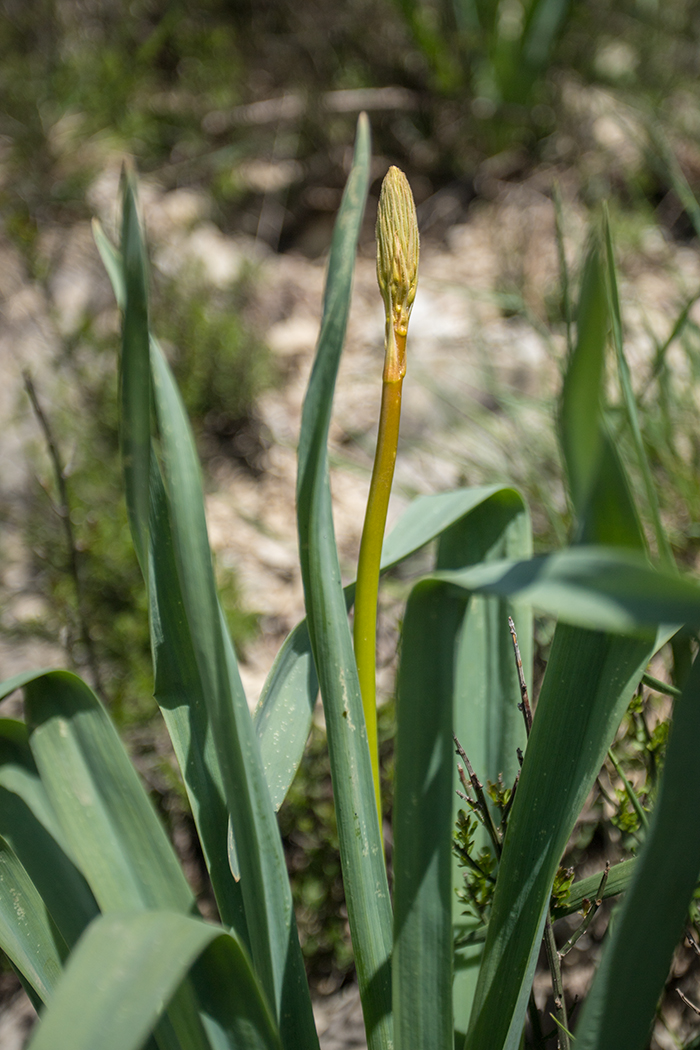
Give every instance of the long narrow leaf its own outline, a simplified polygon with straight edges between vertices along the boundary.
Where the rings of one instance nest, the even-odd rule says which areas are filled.
[[[554,875],[570,834],[635,687],[654,648],[645,638],[623,639],[560,625],[555,635],[502,854],[472,1016],[465,1046],[470,1050],[515,1050],[519,1044]]]
[[[177,585],[164,578],[162,561],[149,570],[152,621],[156,635],[154,652],[160,659],[160,685],[164,685],[168,702],[182,708],[176,716],[170,707],[169,724],[174,730],[186,780],[193,794],[205,784],[201,802],[213,801],[213,828],[220,836],[218,845],[207,835],[207,857],[217,856],[216,876],[224,915],[248,937],[257,971],[274,1006],[286,1047],[306,1042],[313,1047],[316,1036],[280,839],[233,650],[224,626],[214,580],[205,518],[199,465],[189,422],[169,369],[156,343],[148,337],[147,316],[139,297],[146,294],[141,262],[145,254],[137,221],[128,219],[133,211],[133,193],[127,184],[124,202],[124,285],[126,290],[123,371],[131,371],[134,382],[122,384],[122,416],[136,433],[150,438],[130,447],[138,475],[131,480],[128,475],[129,461],[124,462],[127,490],[134,489],[131,526],[143,566],[149,509],[143,502],[143,477],[154,487],[154,519],[168,511],[170,534],[161,529],[168,550],[163,557],[176,568]],[[224,867],[226,835],[218,790],[220,785],[241,846],[242,898],[245,909],[245,924],[241,914],[241,895]],[[137,382],[143,378],[155,405],[165,481],[165,499],[161,498],[157,472],[151,462],[149,401]],[[191,693],[184,695],[174,676],[180,655],[185,656]],[[140,322],[127,358],[127,324],[133,297]],[[212,832],[195,803],[202,830]],[[184,644],[183,654],[173,652],[181,640]],[[216,755],[218,770],[211,760]]]
[[[187,913],[194,908],[194,899],[171,846],[155,814],[113,726],[97,697],[77,676],[67,672],[51,672],[25,684],[25,707],[32,730],[29,742],[44,785],[49,794],[71,852],[91,888],[101,909],[106,912],[124,908],[166,908]],[[190,988],[180,988],[164,1019],[160,1022],[157,1037],[161,1050],[204,1050],[206,1041]]]
[[[619,912],[576,1030],[576,1047],[582,1050],[642,1050],[647,1044],[658,1000],[671,963],[673,952],[682,935],[684,922],[700,869],[700,776],[697,763],[697,742],[700,736],[700,663],[697,659],[682,695],[675,703],[673,720],[659,793],[644,847],[636,863],[634,878]]]
[[[659,557],[664,567],[669,569],[674,567],[675,563],[668,538],[661,521],[658,497],[653,481],[647,455],[644,446],[630,372],[624,349],[621,311],[615,269],[614,250],[607,208],[604,212],[604,233],[611,306],[613,342],[617,360],[619,380],[629,428],[631,433],[639,467],[644,483],[647,500],[654,527]]]
[[[586,259],[578,308],[577,331],[577,345],[569,360],[561,398],[559,425],[562,447],[567,468],[572,502],[579,518],[583,517],[589,497],[597,475],[602,451],[602,437],[600,427],[600,406],[608,325],[607,297],[603,271],[598,250],[593,245]]]
[[[480,780],[496,783],[500,775],[506,784],[513,784],[518,766],[517,749],[525,747],[525,729],[522,715],[518,708],[521,698],[512,639],[507,618],[512,617],[516,626],[525,680],[531,682],[532,652],[532,612],[526,604],[508,599],[473,594],[464,609],[464,618],[454,656],[454,733],[465,748]],[[437,561],[438,569],[455,569],[508,557],[528,557],[532,552],[532,533],[529,513],[520,495],[512,489],[503,489],[493,494],[440,537]],[[459,967],[455,970],[454,1001],[455,1032],[463,1037],[467,1030],[482,950],[477,946],[461,951]],[[451,902],[454,926],[462,924],[464,907],[458,895],[464,885],[464,870],[453,856]],[[453,760],[453,827],[461,807],[457,763]],[[490,846],[485,828],[478,828],[474,842],[477,850]],[[449,621],[449,602],[444,613]]]
[[[354,161],[333,235],[319,342],[302,414],[297,487],[297,508],[300,554],[309,630],[325,713],[344,880],[369,1050],[389,1050],[392,1044],[390,959],[391,951],[391,907],[380,839],[363,711],[335,543],[327,462],[327,440],[334,388],[347,324],[356,246],[367,190],[369,171],[369,127],[365,114],[359,119]]]
[[[154,343],[151,348],[151,368],[177,573],[190,637],[210,721],[223,784],[227,809],[236,831],[247,926],[255,968],[275,1009],[284,1046],[314,1045],[316,1035],[295,922],[282,845],[261,762],[258,745],[232,648],[223,626],[213,572],[204,511],[200,470],[194,442],[183,406],[166,361]]]
[[[661,624],[687,624],[694,626],[700,623],[700,586],[691,580],[656,571],[643,559],[633,553],[615,549],[575,547],[554,554],[541,556],[525,561],[501,561],[479,565],[457,571],[440,573],[439,578],[471,591],[509,596],[525,602],[541,612],[558,618],[563,622],[594,630],[598,629],[624,634]]]
[[[402,655],[398,683],[394,819],[394,953],[392,962],[395,1047],[400,1050],[431,1046],[431,1050],[451,1050],[454,1045],[452,1010],[452,891],[451,862],[452,804],[454,768],[452,743],[455,641],[462,624],[465,599],[460,595],[446,596],[441,586],[427,582],[414,587],[407,605],[402,636]]]
[[[151,491],[149,607],[155,682],[155,694],[168,729],[187,791],[222,922],[235,930],[244,942],[249,945],[248,933],[241,888],[234,880],[222,844],[226,842],[228,815],[224,799],[224,789],[204,693],[183,603],[163,482],[154,456],[152,463]]]
[[[151,388],[148,351],[149,347],[148,302],[145,249],[140,233],[133,174],[124,175],[122,234],[122,250],[125,294],[120,375],[120,440],[129,520],[137,555],[145,573],[148,545],[151,424]]]
[[[203,981],[197,972],[197,959],[204,954],[207,975],[217,977],[201,990],[209,1032],[214,1040],[218,1031],[226,1038],[225,1046],[243,1050],[279,1050],[279,1037],[244,951],[233,937],[199,921],[169,912],[141,912],[109,915],[96,920],[81,941],[54,996],[28,1047],[36,1050],[138,1050],[182,980],[194,963],[193,982],[199,991]]]
[[[615,445],[608,434],[603,415],[605,363],[609,318],[605,273],[598,246],[593,244],[586,259],[577,316],[577,342],[569,358],[561,396],[559,430],[571,497],[577,520],[576,542],[588,544],[593,543],[644,550],[645,542],[629,484]]]
[[[150,462],[150,518],[141,520],[146,508],[142,499],[132,498],[132,525],[137,546],[146,533],[151,540],[149,568],[141,560],[149,591],[149,608],[156,697],[164,717],[181,770],[222,921],[236,930],[247,944],[248,936],[241,891],[234,881],[220,845],[228,824],[218,760],[212,739],[209,718],[184,611],[176,569],[166,498],[155,455],[142,443],[133,448],[133,455],[139,459],[139,478]],[[133,241],[140,238],[132,184],[125,183],[125,236],[131,243],[136,266],[127,283],[123,256],[108,239],[97,221],[92,222],[95,241],[111,281],[118,304],[126,313],[127,296],[137,301],[130,309],[143,326],[147,321],[147,310],[144,306],[145,284],[142,261],[146,251]],[[122,371],[128,373],[121,385],[123,427],[128,431],[129,420],[140,417],[130,425],[145,434],[151,397],[141,384],[143,341],[140,330],[122,358]],[[127,488],[133,488],[133,471],[125,470]]]

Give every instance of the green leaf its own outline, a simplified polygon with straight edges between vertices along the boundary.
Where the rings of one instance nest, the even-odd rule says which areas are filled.
[[[151,638],[155,679],[155,696],[164,718],[183,777],[222,922],[236,931],[244,943],[249,946],[248,932],[241,889],[233,879],[225,850],[228,822],[221,772],[211,729],[206,700],[190,634],[179,582],[166,496],[159,468],[153,456],[151,484],[149,603]]]
[[[249,938],[255,965],[279,1019],[285,1045],[314,1044],[316,1037],[281,843],[231,642],[224,624],[215,585],[205,519],[199,462],[187,417],[172,376],[157,343],[149,338],[144,269],[145,252],[135,212],[133,189],[127,181],[124,194],[123,255],[126,294],[122,370],[122,439],[129,451],[124,461],[132,534],[148,582],[158,686],[200,826],[206,834],[206,855],[211,864],[224,917]],[[226,824],[230,815],[241,847],[242,882],[239,889],[226,869]],[[151,463],[149,394],[152,389],[165,481],[164,491],[156,465]],[[150,501],[158,534],[154,540],[153,567],[146,565]],[[201,806],[214,805],[206,817]]]
[[[669,541],[661,521],[658,498],[643,440],[631,378],[629,366],[624,352],[622,320],[615,269],[614,250],[607,208],[604,207],[604,232],[609,290],[611,308],[613,341],[617,360],[619,380],[628,423],[645,489],[654,528],[660,561],[666,569],[676,567]]]
[[[232,878],[221,844],[225,839],[228,822],[221,775],[211,733],[208,713],[187,623],[177,573],[167,502],[157,459],[150,445],[144,441],[133,444],[128,470],[125,460],[125,485],[132,493],[130,522],[136,547],[142,548],[146,535],[150,540],[150,563],[144,562],[141,548],[141,562],[148,588],[155,691],[180,767],[222,920],[249,943],[241,891]],[[125,310],[120,414],[123,444],[128,444],[131,432],[150,436],[150,380],[143,384],[143,359],[148,362],[146,289],[143,248],[135,208],[135,191],[130,179],[124,182],[124,258],[108,240],[98,222],[92,222],[95,240],[113,285],[118,304]],[[146,517],[146,503],[134,488],[150,468],[150,513]],[[125,274],[124,259],[132,260],[129,275]]]
[[[185,617],[217,754],[228,814],[235,828],[241,871],[241,887],[254,966],[273,1005],[285,1047],[314,1046],[316,1035],[296,927],[281,840],[271,802],[255,734],[230,640],[226,631],[217,596],[206,525],[199,462],[185,410],[170,371],[157,345],[152,343],[151,356],[154,395],[176,567]],[[226,846],[226,837],[221,840],[222,851]]]
[[[654,570],[643,558],[631,551],[593,547],[574,547],[560,552],[523,561],[502,561],[481,564],[458,571],[439,573],[440,579],[471,591],[516,598],[565,623],[624,634],[651,628],[659,624],[700,624],[700,587],[694,581]]]
[[[310,637],[324,706],[346,896],[369,1050],[388,1050],[392,1045],[390,959],[391,955],[391,907],[378,824],[364,718],[334,534],[327,462],[327,441],[334,390],[348,316],[356,247],[367,192],[370,154],[369,127],[365,114],[359,118],[354,160],[333,235],[318,348],[304,404],[298,456],[297,505],[300,556]]]
[[[577,316],[577,344],[569,359],[561,396],[559,427],[571,498],[578,521],[577,542],[645,549],[645,543],[626,475],[606,428],[602,413],[605,358],[609,320],[605,269],[595,242],[589,252],[584,269]]]
[[[395,785],[393,825],[394,839],[394,951],[392,963],[395,1048],[401,1050],[430,1046],[432,1050],[451,1050],[454,1045],[452,1010],[452,883],[451,871],[452,809],[454,767],[452,733],[455,642],[463,621],[465,598],[446,595],[442,586],[427,581],[414,587],[406,607],[402,639],[402,656],[398,680]]]
[[[151,425],[151,384],[149,366],[148,300],[146,255],[140,232],[133,175],[129,173],[124,175],[122,234],[122,250],[125,296],[122,329],[122,351],[120,363],[120,440],[129,522],[137,555],[145,575],[148,543]]]
[[[0,947],[43,1003],[48,1002],[61,973],[63,961],[68,956],[68,947],[51,918],[39,892],[7,841],[0,835]]]
[[[554,873],[583,801],[595,778],[627,704],[654,647],[653,637],[617,638],[597,632],[582,631],[560,624],[557,630],[518,789],[509,824],[467,1042],[468,1050],[496,1050],[517,1047]],[[700,587],[674,575],[657,573],[633,553],[576,548],[547,557],[524,562],[483,564],[457,572],[441,573],[437,578],[451,586],[521,597],[547,612],[578,623],[601,623],[625,632],[660,622],[698,622]]]
[[[261,755],[273,806],[277,811],[284,800],[300,763],[310,731],[312,718],[319,687],[305,618],[290,632],[279,651],[266,680],[254,717]]]
[[[508,617],[514,619],[526,682],[532,682],[532,613],[528,605],[504,599],[473,594],[464,609],[464,619],[455,649],[454,733],[467,749],[471,762],[482,782],[496,782],[501,774],[506,785],[512,784],[518,768],[517,749],[526,747],[523,715],[518,709],[520,690]],[[452,569],[496,560],[505,556],[529,556],[532,552],[532,533],[529,513],[520,495],[513,489],[500,489],[440,536],[437,563],[439,569]],[[467,1029],[481,955],[480,947],[462,950],[455,974],[454,997],[455,1030],[463,1037]],[[464,870],[453,855],[451,907],[455,927],[463,921],[463,905],[457,895],[464,885]],[[453,759],[452,828],[462,805],[457,792],[460,788],[457,762]],[[478,827],[474,846],[478,850],[489,846],[487,831]]]
[[[515,1050],[519,1045],[553,879],[569,836],[634,689],[654,648],[645,638],[623,638],[580,630],[560,623],[555,634],[505,840],[466,1046],[470,1050]]]
[[[268,676],[255,713],[255,723],[268,784],[275,810],[282,804],[301,760],[310,729],[313,712],[318,692],[318,681],[315,670],[306,620],[302,620],[292,631],[282,646]],[[442,494],[419,497],[408,506],[384,542],[381,567],[384,572],[406,559],[500,492],[504,493],[503,499],[522,502],[516,491],[495,485],[457,490]],[[344,588],[347,609],[352,606],[354,587],[353,583]],[[521,549],[517,553],[526,554],[529,550]]]
[[[697,743],[700,736],[700,663],[697,659],[683,693],[676,703],[659,793],[643,849],[637,859],[632,883],[618,912],[576,1030],[576,1047],[584,1050],[640,1050],[647,1045],[657,1003],[667,977],[675,947],[681,938],[688,908],[700,869],[700,837],[691,830],[700,826],[700,776],[697,765]]]
[[[569,895],[564,903],[553,909],[553,916],[555,920],[574,913],[582,908],[585,900],[592,900],[596,899],[603,872],[601,871],[592,875],[574,882],[570,890]],[[633,858],[628,860],[612,865],[602,895],[602,899],[606,899],[624,892],[629,888],[637,863],[637,859]]]
[[[110,720],[95,694],[76,676],[68,672],[53,671],[25,684],[25,705],[31,729],[30,744],[43,783],[59,819],[69,847],[103,911],[130,908],[166,908],[185,912],[194,908],[194,899],[172,848]]]
[[[279,1050],[279,1038],[245,952],[235,938],[218,928],[178,914],[163,912],[143,912],[103,916],[93,923],[77,947],[49,1007],[37,1027],[29,1046],[30,1050],[126,1050],[139,1050],[181,981],[192,967],[192,981],[200,996],[211,1047],[235,1050]]]
[[[37,767],[61,825],[72,856],[87,880],[102,911],[106,912],[126,908],[165,908],[183,912],[195,909],[194,899],[173,850],[111,722],[97,697],[76,675],[59,671],[44,675],[25,685],[25,709],[32,729],[30,743]],[[204,1035],[190,988],[181,988],[158,1029],[157,1038],[161,1050],[175,1050],[179,1046],[204,1050]]]
[[[126,288],[123,261],[121,254],[112,243],[105,233],[101,224],[98,220],[93,218],[92,223],[92,230],[95,243],[110,280],[118,306],[123,310],[126,300]]]
[[[0,832],[41,896],[45,909],[67,945],[71,947],[98,912],[97,904],[84,878],[68,855],[70,851],[45,788],[40,779],[29,745],[27,727],[22,723],[3,718],[0,722]]]
[[[594,243],[590,248],[583,271],[577,316],[577,344],[569,360],[561,397],[559,424],[561,441],[573,505],[579,518],[583,516],[598,470],[602,449],[602,437],[600,429],[600,408],[608,325],[607,294],[604,273],[598,250]]]

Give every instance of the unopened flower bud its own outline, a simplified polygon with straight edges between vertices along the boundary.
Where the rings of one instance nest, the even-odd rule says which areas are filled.
[[[384,380],[398,380],[406,374],[405,349],[408,320],[418,284],[419,235],[416,208],[407,178],[401,170],[392,167],[386,173],[379,198],[379,209],[377,213],[377,278],[386,310],[386,358],[384,364]]]
[[[397,167],[391,166],[385,177],[381,189],[376,229],[377,245],[377,273],[379,286],[387,309],[387,323],[391,322],[394,336],[405,339],[411,309],[415,297],[417,285],[419,250],[419,236],[415,204],[407,178]]]

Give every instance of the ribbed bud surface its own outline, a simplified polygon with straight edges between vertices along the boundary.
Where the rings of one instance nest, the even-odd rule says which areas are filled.
[[[411,308],[415,297],[417,285],[419,250],[419,236],[415,204],[407,178],[401,170],[392,165],[384,178],[381,190],[376,227],[378,283],[396,336],[405,337]]]

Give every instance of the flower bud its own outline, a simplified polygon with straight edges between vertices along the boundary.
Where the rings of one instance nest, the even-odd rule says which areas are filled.
[[[381,189],[376,228],[377,248],[377,271],[378,281],[387,312],[387,325],[391,322],[394,336],[405,339],[411,308],[416,295],[419,252],[419,236],[415,204],[407,178],[397,167],[391,166],[384,179]]]

